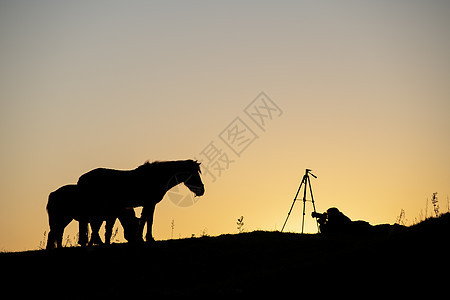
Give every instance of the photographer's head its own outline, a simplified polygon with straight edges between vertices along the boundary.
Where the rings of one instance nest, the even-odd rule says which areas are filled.
[[[329,208],[326,213],[327,213],[328,216],[332,218],[338,216],[342,215],[342,213],[335,207],[331,207],[333,208]]]

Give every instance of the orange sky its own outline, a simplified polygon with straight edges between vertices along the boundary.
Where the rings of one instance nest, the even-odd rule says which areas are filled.
[[[0,250],[11,251],[37,248],[48,225],[45,207],[49,193],[63,185],[76,182],[80,175],[96,167],[132,169],[146,161],[198,158],[211,141],[234,161],[215,181],[204,175],[206,193],[192,207],[177,207],[167,197],[156,207],[154,235],[157,240],[171,237],[171,221],[175,220],[174,237],[198,236],[203,231],[211,235],[237,232],[236,221],[243,214],[246,230],[280,230],[306,167],[319,177],[311,180],[318,211],[336,206],[353,219],[363,219],[373,223],[392,223],[403,208],[410,223],[425,213],[426,199],[437,191],[442,212],[448,209],[450,169],[450,91],[448,83],[450,76],[450,3],[439,1],[285,1],[170,2],[110,1],[106,2],[13,1],[0,3],[0,132],[2,144],[0,151]],[[258,137],[237,156],[219,137],[237,117]],[[262,90],[280,110],[262,129],[244,112]],[[286,227],[287,231],[300,231],[301,203],[297,203]],[[314,222],[307,216],[305,231],[314,232]],[[73,235],[77,229],[74,222],[65,233]],[[429,203],[428,216],[433,211]]]

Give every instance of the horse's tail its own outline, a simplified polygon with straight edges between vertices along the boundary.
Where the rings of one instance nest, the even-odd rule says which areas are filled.
[[[46,210],[49,215],[50,215],[50,211],[54,211],[53,210],[55,206],[55,202],[54,197],[55,199],[54,193],[56,192],[52,192],[49,194],[48,201],[46,206]]]
[[[50,192],[48,199],[47,205],[46,206],[46,210],[49,218],[49,222],[50,228],[51,228],[56,216],[58,210],[59,199],[60,197],[59,196],[61,188],[51,193]]]

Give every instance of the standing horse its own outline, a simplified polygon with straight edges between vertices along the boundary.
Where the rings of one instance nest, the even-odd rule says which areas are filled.
[[[149,242],[153,240],[152,231],[153,216],[156,204],[162,200],[166,192],[176,185],[182,182],[197,196],[202,196],[204,193],[204,186],[200,177],[201,172],[200,167],[200,163],[192,160],[183,160],[181,161],[156,161],[151,163],[147,162],[133,170],[118,170],[101,168],[95,169],[84,174],[80,177],[77,184],[84,196],[88,201],[90,210],[92,214],[107,210],[114,215],[125,208],[143,206],[142,214],[137,234],[137,238],[141,241],[144,226],[147,222],[147,231],[146,240]]]
[[[101,215],[89,216],[89,210],[85,210],[86,204],[82,195],[77,185],[66,185],[49,194],[47,209],[49,220],[50,231],[48,235],[47,249],[51,249],[57,247],[61,247],[64,229],[71,221],[75,219],[80,222],[79,244],[83,246],[87,244],[87,226],[90,222],[92,230],[92,236],[89,244],[97,244],[102,243],[98,233],[100,227],[104,220],[106,221],[105,239],[105,243],[109,244],[111,238],[112,230],[117,217],[124,228],[124,233],[125,239],[130,242],[134,242],[136,238],[136,233],[138,226],[138,220],[135,216],[133,209],[124,209],[113,216]]]

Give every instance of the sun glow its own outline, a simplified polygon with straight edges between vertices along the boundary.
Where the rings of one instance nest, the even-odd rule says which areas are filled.
[[[211,143],[216,146],[222,167],[214,179],[204,171],[205,195],[194,198],[194,205],[176,206],[168,195],[156,208],[153,232],[156,239],[163,239],[238,232],[235,220],[244,215],[245,230],[280,230],[306,168],[311,168],[318,178],[311,179],[317,212],[335,206],[352,219],[363,219],[373,223],[393,223],[403,208],[410,223],[425,210],[426,200],[437,191],[443,200],[450,192],[449,96],[450,8],[449,3],[399,1],[395,3],[367,2],[337,5],[333,1],[261,4],[215,3],[206,7],[180,2],[175,6],[168,4],[133,3],[89,4],[75,2],[58,5],[44,3],[23,5],[18,2],[4,3],[0,12],[0,37],[4,46],[1,54],[0,113],[2,139],[0,181],[0,250],[36,249],[49,225],[45,209],[49,193],[66,184],[76,183],[80,175],[95,168],[133,169],[148,160],[202,159],[207,167],[208,159],[203,155]],[[297,202],[284,231],[301,232],[301,204]],[[316,232],[315,223],[307,210],[304,232]],[[71,224],[65,234],[76,236],[77,225]],[[175,193],[189,195],[182,185]],[[258,97],[262,91],[266,97],[262,103]]]

